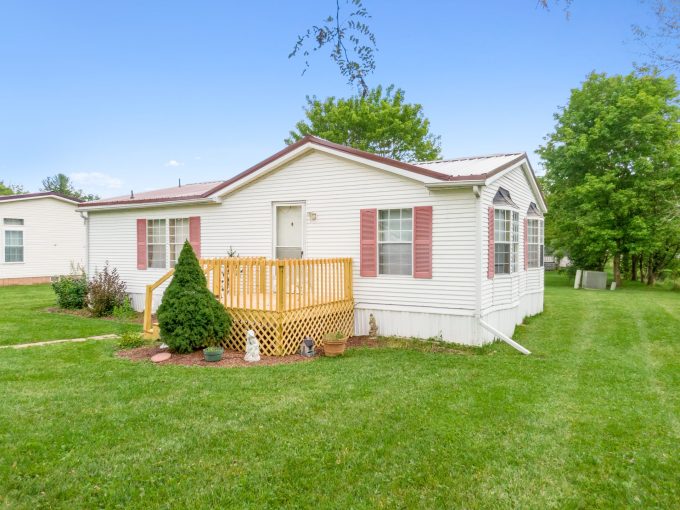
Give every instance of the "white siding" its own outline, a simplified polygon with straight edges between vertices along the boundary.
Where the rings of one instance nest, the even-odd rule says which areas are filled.
[[[513,334],[514,326],[522,322],[525,316],[540,313],[543,307],[544,268],[530,268],[524,271],[524,228],[523,224],[530,202],[539,203],[539,199],[534,195],[526,176],[521,167],[516,167],[485,188],[482,195],[482,256],[483,264],[481,278],[482,291],[481,316],[487,321],[508,335]],[[488,218],[487,209],[493,205],[493,199],[500,186],[510,192],[512,199],[518,207],[520,222],[520,238],[518,271],[509,275],[497,275],[491,280],[487,278],[488,242]]]
[[[224,256],[229,246],[233,246],[241,256],[273,256],[273,202],[303,202],[305,206],[304,257],[350,257],[354,259],[355,283],[355,298],[358,304],[376,304],[423,307],[445,310],[474,308],[474,237],[475,222],[474,199],[471,190],[439,191],[430,193],[423,185],[414,181],[319,152],[313,152],[294,161],[251,184],[226,196],[224,202],[218,205],[163,207],[122,211],[90,212],[91,232],[90,269],[101,268],[107,260],[119,269],[131,292],[142,293],[145,286],[166,272],[160,269],[137,271],[136,266],[136,240],[135,219],[140,218],[183,217],[198,214],[202,219],[202,256],[207,257]],[[390,208],[411,207],[419,205],[433,205],[433,276],[431,280],[400,276],[381,276],[374,278],[359,277],[359,210],[363,208]],[[307,212],[316,212],[316,221],[308,220]]]
[[[168,269],[136,270],[136,219],[141,218],[164,218],[201,216],[202,252],[203,257],[224,257],[230,245],[242,256],[273,256],[273,203],[304,203],[304,257],[352,257],[354,261],[354,287],[357,334],[366,332],[368,313],[375,313],[382,334],[411,335],[426,337],[441,335],[444,339],[469,343],[479,343],[485,338],[477,326],[475,315],[478,289],[482,290],[483,315],[493,312],[496,305],[513,307],[513,322],[520,310],[537,309],[535,305],[520,306],[521,296],[527,292],[527,286],[541,290],[540,304],[542,308],[542,270],[534,270],[529,280],[524,273],[506,279],[486,280],[486,203],[491,201],[499,184],[508,188],[521,209],[522,219],[532,198],[526,180],[519,171],[510,174],[485,191],[478,201],[470,189],[428,191],[423,184],[351,161],[315,151],[302,156],[254,182],[225,196],[222,204],[155,207],[127,210],[90,212],[90,272],[101,268],[107,261],[119,271],[133,297],[136,308],[142,309],[144,287],[164,274]],[[409,276],[381,276],[369,278],[359,276],[359,211],[364,208],[402,208],[433,205],[433,279],[415,279]],[[154,307],[160,303],[162,287],[154,298]],[[316,220],[310,220],[307,213],[316,213]],[[480,240],[482,261],[477,260]],[[480,225],[481,237],[476,233]]]
[[[50,197],[38,198],[0,203],[0,279],[15,278],[43,277],[70,274],[71,264],[84,264],[86,249],[86,228],[83,220],[76,210],[75,205]],[[24,263],[4,263],[4,230],[14,228],[3,225],[3,218],[22,218],[24,222]]]

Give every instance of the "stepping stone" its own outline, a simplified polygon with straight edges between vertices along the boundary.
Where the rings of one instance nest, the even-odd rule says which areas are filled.
[[[158,353],[151,357],[151,361],[155,363],[158,363],[169,360],[171,358],[171,354],[168,352],[164,352],[162,353]]]

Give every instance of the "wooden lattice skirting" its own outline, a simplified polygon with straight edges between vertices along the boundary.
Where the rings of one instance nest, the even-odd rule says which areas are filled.
[[[223,343],[224,348],[245,351],[245,344],[246,332],[250,329],[254,330],[260,344],[260,352],[265,355],[289,355],[299,351],[301,341],[306,337],[311,337],[317,346],[323,345],[323,338],[326,334],[339,331],[349,336],[353,335],[354,327],[354,307],[353,300],[342,300],[280,312],[242,308],[227,308],[233,322],[230,335]]]

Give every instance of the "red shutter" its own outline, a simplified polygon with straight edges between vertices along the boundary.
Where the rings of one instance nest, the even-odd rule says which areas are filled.
[[[416,278],[432,278],[432,228],[433,210],[432,206],[419,206],[414,208],[413,233],[413,276]]]
[[[528,220],[526,217],[524,220],[524,270],[527,271],[528,269]]]
[[[494,208],[489,206],[488,211],[488,258],[487,279],[493,279],[495,274],[494,261],[495,246],[494,243]]]
[[[377,276],[377,209],[362,209],[360,212],[360,275],[364,277],[373,277]]]
[[[147,270],[147,223],[146,219],[137,219],[137,269],[142,270]]]
[[[201,219],[199,216],[189,217],[189,241],[194,251],[197,258],[201,258]]]

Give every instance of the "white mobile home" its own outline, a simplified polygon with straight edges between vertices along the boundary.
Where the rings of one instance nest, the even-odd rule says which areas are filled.
[[[52,276],[70,274],[72,266],[85,265],[86,233],[85,222],[76,209],[81,201],[53,192],[43,192],[13,195],[0,196],[0,285],[28,284],[49,282]]]
[[[158,280],[173,266],[183,241],[188,238],[200,257],[224,257],[231,246],[241,256],[276,258],[307,258],[352,257],[356,334],[367,334],[369,313],[375,315],[381,335],[432,337],[469,344],[482,344],[495,336],[480,325],[482,320],[509,336],[524,317],[543,311],[542,217],[547,208],[526,155],[518,153],[410,164],[392,160],[312,137],[306,137],[229,180],[183,186],[81,204],[78,208],[89,216],[89,273],[109,262],[126,280],[136,309],[143,309],[145,286]],[[153,307],[160,303],[162,287],[154,298]]]

